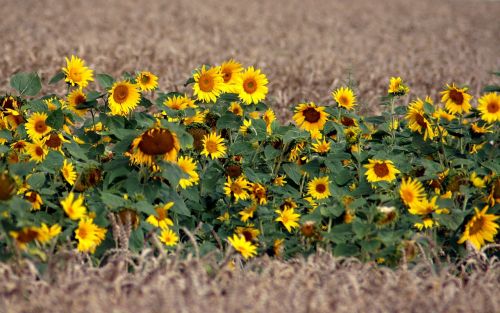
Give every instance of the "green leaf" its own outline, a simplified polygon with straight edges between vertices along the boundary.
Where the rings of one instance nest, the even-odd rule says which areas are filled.
[[[221,116],[217,121],[216,127],[219,129],[229,128],[234,129],[239,128],[241,124],[241,118],[238,116],[230,112],[228,112]]]
[[[60,152],[56,151],[49,151],[49,152],[46,157],[42,164],[43,165],[45,169],[52,173],[56,173],[57,172],[62,168],[64,160],[64,157]]]
[[[493,85],[489,85],[483,88],[483,92],[500,92],[500,86]]]
[[[65,74],[63,71],[59,71],[50,79],[49,84],[55,84],[59,82],[60,80],[64,79],[66,75]]]
[[[18,91],[20,95],[27,96],[33,96],[37,95],[40,91],[42,87],[41,85],[41,81],[37,73],[27,73],[21,72],[12,76],[10,82],[11,87],[12,87]]]
[[[64,124],[64,115],[61,109],[57,109],[57,110],[52,111],[48,116],[46,120],[46,124],[56,130],[57,130],[61,129]]]
[[[352,228],[355,234],[357,239],[364,239],[372,230],[371,224],[367,224],[360,221],[356,219],[352,224]]]
[[[43,186],[45,182],[45,173],[33,173],[27,180],[28,184],[30,185],[32,189],[37,190],[43,187]]]
[[[333,252],[335,256],[340,256],[349,257],[357,255],[359,253],[359,249],[356,245],[348,244],[339,244],[334,248]]]
[[[164,178],[169,182],[171,186],[176,187],[178,184],[180,179],[183,178],[188,178],[188,177],[177,164],[169,162],[165,162],[160,165],[163,169],[161,175]]]
[[[2,138],[8,140],[8,141],[12,139],[12,135],[10,131],[3,129],[5,130],[0,130],[0,138]]]
[[[360,242],[361,247],[364,252],[374,252],[380,248],[381,244],[381,242],[377,240],[373,239],[374,240],[365,240]]]
[[[240,155],[244,156],[247,155],[251,155],[254,153],[254,149],[251,143],[246,141],[242,141],[244,142],[237,142],[233,144],[229,147],[229,154],[232,155]]]
[[[274,161],[281,153],[281,151],[276,149],[271,145],[267,145],[264,150],[264,154],[267,161],[274,162]]]
[[[106,90],[110,89],[113,85],[114,81],[114,78],[111,76],[110,75],[101,73],[96,75],[96,80],[101,87]]]
[[[288,178],[292,179],[298,186],[300,183],[301,178],[300,169],[298,165],[294,163],[287,163],[282,165],[282,167],[286,174]]]
[[[103,203],[111,209],[126,206],[127,202],[123,197],[107,192],[101,192],[101,199]]]

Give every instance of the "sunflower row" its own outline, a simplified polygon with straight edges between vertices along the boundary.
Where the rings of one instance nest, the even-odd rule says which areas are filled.
[[[416,258],[416,246],[443,251],[451,258],[459,258],[494,241],[498,231],[500,192],[498,133],[500,114],[500,95],[495,91],[486,91],[476,102],[464,86],[445,85],[439,104],[429,97],[408,100],[409,86],[399,77],[391,77],[381,105],[388,107],[381,116],[359,116],[355,110],[360,105],[355,86],[348,82],[332,91],[330,101],[321,105],[311,102],[300,103],[294,108],[293,123],[281,124],[266,101],[268,80],[260,70],[230,60],[218,66],[201,66],[187,79],[185,93],[159,91],[157,76],[150,72],[126,73],[118,81],[106,74],[94,74],[79,57],[72,56],[50,81],[53,85],[64,79],[68,91],[62,96],[49,95],[37,99],[37,74],[21,73],[10,81],[19,94],[0,97],[0,249],[5,256],[24,255],[46,261],[54,247],[69,247],[98,258],[117,246],[139,252],[146,247],[156,247],[157,239],[169,250],[181,243],[187,250],[194,249],[191,237],[179,231],[184,228],[192,232],[203,253],[232,247],[245,259],[264,254],[284,257],[312,253],[318,248],[329,249],[337,256],[351,256],[395,265],[403,258]]]

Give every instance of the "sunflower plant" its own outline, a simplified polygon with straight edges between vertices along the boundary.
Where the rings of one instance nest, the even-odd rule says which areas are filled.
[[[452,83],[443,87],[441,99],[408,96],[409,88],[400,77],[390,79],[381,104],[391,106],[379,116],[360,116],[356,110],[363,105],[353,84],[339,85],[323,103],[304,102],[294,106],[292,122],[280,123],[266,101],[268,79],[262,70],[230,60],[219,65],[204,65],[193,71],[182,92],[164,91],[159,77],[147,70],[116,77],[90,70],[82,59],[71,55],[64,67],[50,80],[50,84],[66,84],[66,94],[39,96],[43,86],[37,73],[18,73],[11,78],[11,93],[0,95],[0,256],[4,259],[21,256],[47,261],[57,249],[74,249],[97,260],[116,247],[138,252],[146,248],[171,251],[178,245],[185,246],[179,253],[206,252],[230,250],[246,259],[265,254],[280,258],[313,253],[318,249],[327,250],[338,256],[348,256],[389,265],[418,258],[416,251],[436,250],[426,255],[445,255],[447,260],[456,260],[497,240],[500,196],[499,144],[500,92],[492,85],[476,100],[469,94],[467,87]]]

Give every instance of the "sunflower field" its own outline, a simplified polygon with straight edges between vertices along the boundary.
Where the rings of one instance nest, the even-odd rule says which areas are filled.
[[[387,89],[381,92],[382,115],[362,117],[356,113],[357,103],[356,85],[349,83],[334,90],[328,103],[305,102],[291,105],[294,122],[280,123],[266,99],[268,80],[262,71],[231,60],[215,66],[204,65],[194,70],[185,85],[193,88],[191,94],[163,91],[158,85],[158,77],[150,72],[125,73],[119,78],[90,70],[80,58],[72,55],[48,83],[66,85],[66,93],[41,95],[42,85],[37,73],[18,73],[11,77],[12,94],[0,95],[0,256],[2,260],[25,257],[44,263],[60,249],[74,249],[98,262],[109,253],[119,250],[139,252],[147,247],[161,253],[199,254],[216,253],[232,255],[244,261],[259,255],[287,258],[326,249],[336,256],[346,256],[393,266],[402,262],[430,256],[452,262],[475,252],[497,254],[496,238],[500,213],[500,152],[499,148],[500,86],[487,86],[479,99],[473,99],[466,86],[450,83],[442,88],[441,98],[433,100],[425,95],[408,100],[409,88],[399,76],[390,78]]]

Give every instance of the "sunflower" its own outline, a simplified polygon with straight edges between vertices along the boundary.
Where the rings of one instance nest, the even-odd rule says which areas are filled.
[[[478,105],[477,109],[479,110],[481,115],[481,119],[482,119],[488,123],[492,123],[496,121],[500,121],[500,95],[495,92],[491,92],[482,96],[478,101]]]
[[[199,176],[197,172],[196,171],[197,166],[196,162],[193,158],[189,157],[184,157],[182,156],[178,158],[177,162],[178,166],[182,169],[183,172],[189,176],[189,178],[182,178],[179,180],[179,184],[181,188],[186,189],[188,187],[198,184],[199,180]]]
[[[64,200],[60,201],[60,203],[63,208],[63,209],[69,217],[69,218],[73,220],[77,220],[82,218],[86,216],[87,209],[86,208],[83,204],[84,198],[82,194],[79,195],[77,199],[75,199],[75,196],[73,192],[70,192],[66,198]]]
[[[273,185],[282,187],[287,183],[285,179],[286,179],[286,175],[282,175],[284,176],[277,176],[273,181]]]
[[[317,140],[316,143],[312,144],[312,150],[317,153],[321,154],[325,154],[329,152],[330,150],[330,143],[332,142],[327,142],[326,139],[322,139],[324,140],[322,141]]]
[[[473,186],[477,188],[484,188],[486,187],[487,177],[482,178],[478,176],[476,172],[472,172],[469,179]]]
[[[139,87],[142,91],[151,91],[157,88],[158,84],[158,77],[150,72],[146,71],[144,71],[139,73],[136,77],[136,82]]]
[[[462,243],[468,241],[478,250],[487,242],[494,242],[494,238],[498,231],[499,225],[496,223],[494,221],[500,218],[500,216],[493,214],[488,214],[486,213],[489,207],[485,206],[480,212],[478,208],[474,208],[475,214],[469,221],[465,226],[465,230],[462,236],[457,243]]]
[[[239,102],[233,101],[228,108],[228,111],[232,112],[234,114],[239,116],[243,116],[243,112],[244,112],[242,107],[241,106]]]
[[[446,110],[452,114],[456,114],[469,113],[471,107],[470,100],[473,99],[471,95],[466,93],[468,88],[457,88],[454,83],[451,86],[447,84],[446,90],[441,92],[442,96],[441,100],[445,105]]]
[[[161,242],[168,246],[175,246],[179,240],[179,238],[177,234],[170,229],[166,228],[167,229],[163,229],[158,237]]]
[[[101,244],[105,237],[106,229],[100,227],[93,223],[93,219],[89,218],[82,218],[79,223],[78,227],[75,231],[75,237],[78,241],[78,245],[77,247],[78,251],[86,253],[87,252],[94,253],[96,248]]]
[[[174,95],[164,100],[163,104],[173,110],[184,110],[188,108],[194,108],[198,107],[194,104],[193,100],[186,96],[178,96]]]
[[[158,227],[162,229],[167,229],[168,227],[173,225],[173,221],[168,217],[168,211],[174,204],[174,202],[169,202],[164,205],[155,207],[156,215],[149,215],[146,220],[148,223],[156,227]]]
[[[213,67],[207,70],[206,70],[205,66],[202,66],[201,70],[197,70],[193,76],[195,83],[193,87],[194,93],[199,101],[208,102],[216,102],[217,98],[221,93],[225,91],[225,86],[223,77],[220,71],[220,67]]]
[[[292,229],[300,226],[298,222],[299,218],[300,218],[300,214],[294,212],[294,208],[290,208],[286,207],[282,210],[275,210],[275,211],[278,215],[278,217],[274,221],[281,222],[283,226],[287,229],[288,232],[292,232]]]
[[[340,107],[343,107],[348,110],[352,110],[357,104],[356,103],[356,98],[354,94],[353,90],[347,87],[342,87],[331,93],[333,98],[337,103]]]
[[[38,231],[33,227],[25,227],[18,231],[11,231],[9,232],[10,236],[14,239],[17,246],[20,250],[26,250],[27,246],[29,243],[35,241],[38,236]]]
[[[266,110],[262,117],[266,124],[266,131],[269,135],[270,134],[272,133],[272,129],[271,127],[274,120],[275,122],[276,118],[274,111],[270,108]]]
[[[253,200],[260,205],[265,205],[267,202],[267,191],[265,187],[261,184],[257,183],[252,183],[251,186],[250,191],[251,191],[250,195],[252,199]]]
[[[45,112],[40,113],[35,111],[28,119],[25,125],[26,131],[28,135],[31,140],[37,140],[41,139],[45,135],[47,134],[53,129],[45,123],[48,116]]]
[[[425,197],[420,200],[413,203],[410,206],[408,210],[410,214],[417,215],[428,215],[432,213],[441,214],[445,214],[449,213],[449,210],[445,208],[440,208],[436,203],[438,196],[434,196],[431,200],[429,200]]]
[[[418,99],[409,104],[408,110],[405,118],[408,122],[408,126],[411,130],[420,134],[424,133],[424,139],[425,141],[428,137],[431,141],[435,136],[434,132],[429,121],[425,116],[424,107],[424,102],[420,98],[416,98]],[[432,103],[430,98],[427,98],[425,102]]]
[[[238,93],[239,90],[237,85],[238,77],[243,70],[242,65],[238,62],[231,60],[222,63],[220,67],[220,71],[222,75],[224,82],[226,85],[226,92],[231,93]]]
[[[242,227],[240,226],[236,227],[235,232],[237,235],[242,236],[248,241],[252,242],[256,241],[257,238],[260,234],[260,230],[257,229],[251,226],[254,224],[250,224],[252,225],[247,227]]]
[[[257,254],[257,250],[256,252],[257,246],[253,245],[251,241],[247,241],[244,236],[239,236],[235,233],[232,238],[228,236],[228,240],[235,250],[237,251],[246,259],[253,257]]]
[[[489,133],[493,133],[493,130],[491,129],[493,125],[488,125],[479,126],[477,122],[473,123],[471,123],[471,131],[475,134],[479,135]]]
[[[41,223],[41,226],[35,228],[37,235],[36,240],[42,244],[45,244],[49,242],[58,235],[60,234],[62,229],[60,225],[58,224],[57,223],[49,227],[46,223]]]
[[[399,193],[401,198],[405,204],[405,205],[410,206],[417,202],[420,202],[425,196],[425,192],[422,184],[418,179],[408,178],[407,180],[403,179],[399,189]]]
[[[295,108],[295,112],[293,118],[300,128],[308,131],[317,130],[322,130],[326,122],[329,115],[327,112],[324,112],[325,108],[316,106],[313,102],[306,104],[300,104]]]
[[[230,176],[229,178],[228,176],[227,181],[225,184],[224,191],[227,196],[233,196],[235,200],[235,202],[238,202],[241,198],[241,200],[245,200],[249,198],[248,190],[249,188],[249,182],[243,177],[241,176],[234,180],[232,180]]]
[[[41,206],[43,203],[43,201],[41,197],[37,192],[33,191],[28,191],[24,193],[24,198],[30,202],[32,207],[32,210],[40,210]]]
[[[15,142],[10,145],[11,149],[17,152],[21,153],[25,153],[27,148],[28,144],[27,142],[23,140],[18,140],[20,141]]]
[[[66,60],[67,66],[62,69],[66,76],[65,81],[73,86],[77,85],[83,88],[87,86],[89,81],[93,81],[93,71],[85,66],[85,62],[81,59],[77,57],[72,55],[70,61],[67,57]]]
[[[30,156],[30,160],[37,162],[35,163],[40,163],[44,160],[48,153],[48,150],[44,148],[43,142],[39,141],[34,141],[33,143],[29,143],[28,142],[26,151]]]
[[[368,182],[372,182],[387,181],[389,182],[396,179],[395,175],[401,172],[394,166],[392,161],[388,160],[383,160],[369,159],[369,164],[363,165],[367,170],[365,174],[367,177]]]
[[[175,162],[177,158],[177,155],[180,149],[180,143],[175,133],[163,128],[156,127],[148,130],[133,140],[129,155],[131,162],[135,164],[144,164],[150,166],[155,165],[155,157],[160,156],[166,161]]]
[[[403,80],[399,77],[391,77],[390,80],[388,92],[391,95],[403,96],[409,92],[409,87],[403,83]]]
[[[243,136],[247,135],[249,132],[249,128],[250,128],[252,124],[252,120],[248,120],[246,119],[244,120],[243,121],[243,125],[240,126],[239,131]]]
[[[72,186],[75,184],[77,178],[77,174],[72,163],[67,161],[65,158],[63,165],[61,169],[61,172],[65,180]]]
[[[79,116],[81,117],[85,115],[87,111],[86,109],[77,109],[78,106],[84,104],[87,100],[86,96],[83,92],[81,88],[77,89],[75,89],[71,91],[67,98],[67,101],[70,109],[74,112]]]
[[[53,132],[48,135],[42,139],[43,142],[45,146],[52,150],[58,151],[62,153],[63,153],[62,148],[63,143],[68,143],[69,141],[65,139],[61,133],[57,133]]]
[[[205,136],[204,135],[203,144],[203,149],[201,153],[202,155],[209,156],[213,159],[220,158],[224,156],[226,152],[226,147],[223,142],[225,140],[220,136],[218,135],[214,132],[213,132]]]
[[[319,177],[315,178],[308,183],[308,194],[315,199],[323,199],[328,198],[331,194],[329,188],[329,179],[326,175],[325,177]]]
[[[253,67],[249,67],[240,75],[238,75],[236,83],[238,87],[239,97],[244,103],[249,104],[256,104],[265,99],[268,92],[267,83],[268,85],[268,80],[265,75],[260,72],[260,69],[255,70]]]
[[[125,116],[135,109],[140,101],[141,96],[137,86],[127,81],[121,81],[119,82],[115,82],[113,85],[108,98],[109,106],[112,115],[120,115]]]
[[[247,207],[238,213],[241,217],[240,218],[241,221],[245,223],[250,219],[254,217],[254,214],[257,209],[257,207],[256,205],[252,205],[248,207]]]
[[[455,115],[451,114],[440,108],[433,112],[432,117],[436,119],[444,119],[450,122],[454,119],[455,119]]]

